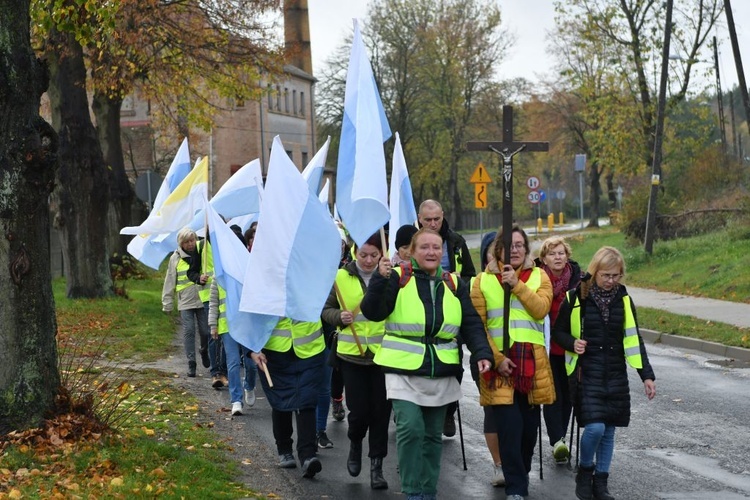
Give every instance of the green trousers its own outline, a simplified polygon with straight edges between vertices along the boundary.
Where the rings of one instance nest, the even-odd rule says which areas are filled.
[[[422,407],[408,401],[400,400],[392,400],[396,421],[396,430],[397,450],[402,490],[405,494],[425,494],[436,495],[440,471],[442,448],[442,432],[446,410],[446,406],[436,407]]]

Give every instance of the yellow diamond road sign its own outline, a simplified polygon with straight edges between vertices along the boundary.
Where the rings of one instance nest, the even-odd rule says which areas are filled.
[[[471,183],[477,184],[486,183],[491,183],[492,181],[484,164],[480,162],[472,174],[469,181]]]

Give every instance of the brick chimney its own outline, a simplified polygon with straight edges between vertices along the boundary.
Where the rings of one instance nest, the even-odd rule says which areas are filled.
[[[312,64],[308,8],[308,0],[284,0],[284,20],[285,48],[287,52],[288,63],[312,75]]]

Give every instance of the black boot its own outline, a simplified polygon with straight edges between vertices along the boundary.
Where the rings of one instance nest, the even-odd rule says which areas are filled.
[[[362,441],[350,441],[350,448],[347,463],[347,467],[348,471],[351,476],[356,477],[360,474],[361,470],[362,454]]]
[[[592,500],[593,496],[592,487],[592,481],[594,470],[593,466],[586,468],[580,465],[576,477],[576,497],[580,500]]]
[[[187,376],[190,377],[195,377],[196,375],[196,365],[197,367],[196,361],[189,361],[189,367]]]
[[[608,473],[602,473],[596,472],[593,477],[593,498],[597,500],[615,500],[615,498],[609,493],[608,488]]]
[[[388,484],[383,476],[382,467],[383,458],[371,458],[371,489],[375,490],[388,489]]]

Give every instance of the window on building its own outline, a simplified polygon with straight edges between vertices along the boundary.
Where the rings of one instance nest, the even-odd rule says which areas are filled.
[[[276,88],[277,95],[276,96],[276,111],[280,111],[281,109],[281,89],[279,85],[277,85]]]
[[[287,113],[291,112],[290,111],[289,95],[289,91],[288,88],[285,88],[284,91],[285,111]]]
[[[294,161],[293,154],[292,150],[286,150],[287,155],[289,156],[290,160]]]
[[[304,151],[301,154],[303,168],[307,166],[309,160],[308,159],[308,152]]]
[[[298,91],[294,90],[293,89],[292,94],[293,114],[296,115],[298,114],[297,92]]]
[[[304,92],[300,92],[300,115],[305,116],[305,96]]]

